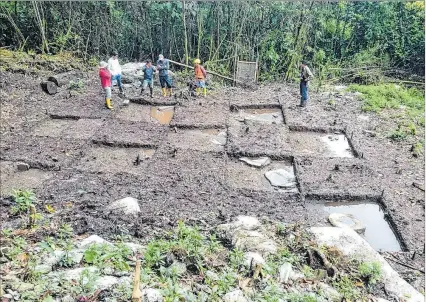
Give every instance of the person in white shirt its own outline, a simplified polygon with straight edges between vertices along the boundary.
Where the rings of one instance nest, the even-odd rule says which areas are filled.
[[[111,79],[112,83],[115,79],[117,82],[117,84],[119,88],[120,93],[123,93],[123,86],[121,80],[121,67],[118,60],[118,53],[117,51],[113,51],[112,53],[112,57],[108,60],[108,69],[111,73],[112,77]]]

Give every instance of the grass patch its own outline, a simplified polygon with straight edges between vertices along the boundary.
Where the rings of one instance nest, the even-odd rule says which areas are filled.
[[[391,117],[396,119],[398,124],[396,128],[389,133],[388,137],[393,140],[403,140],[410,136],[417,136],[419,128],[424,128],[425,124],[425,113],[424,91],[414,88],[407,88],[393,84],[382,84],[378,85],[350,85],[349,90],[353,92],[360,92],[363,101],[362,110],[366,112],[372,112],[379,113],[388,110],[396,110],[401,113]]]

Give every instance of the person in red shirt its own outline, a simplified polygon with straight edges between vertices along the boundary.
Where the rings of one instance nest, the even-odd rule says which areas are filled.
[[[99,74],[101,81],[101,85],[104,91],[105,91],[105,95],[106,107],[112,111],[113,107],[111,101],[111,78],[112,76],[110,72],[107,67],[109,66],[106,62],[102,61],[99,65]]]

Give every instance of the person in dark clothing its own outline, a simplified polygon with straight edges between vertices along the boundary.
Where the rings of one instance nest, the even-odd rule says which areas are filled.
[[[145,89],[149,86],[151,99],[153,96],[154,78],[154,74],[156,70],[156,69],[152,64],[151,60],[147,60],[145,65],[142,69],[142,70],[144,73],[144,78],[142,87],[141,91],[141,95],[143,93]]]
[[[307,62],[303,61],[300,66],[300,88],[301,100],[300,107],[306,107],[309,97],[308,92],[309,82],[313,77],[313,75],[306,63]]]
[[[168,60],[164,58],[164,56],[160,54],[159,56],[159,60],[157,62],[157,68],[159,71],[159,78],[162,89],[163,96],[172,95],[172,82],[168,74],[169,66],[169,62]]]

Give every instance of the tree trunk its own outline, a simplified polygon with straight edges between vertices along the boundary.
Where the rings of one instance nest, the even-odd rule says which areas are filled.
[[[41,83],[42,90],[51,95],[58,93],[57,92],[57,87],[54,82],[48,81],[46,81]]]
[[[185,0],[182,0],[182,15],[184,31],[184,36],[185,54],[185,62],[187,66],[188,64],[188,40],[187,29],[185,15]]]
[[[51,76],[48,79],[48,81],[50,81],[57,85],[59,87],[67,85],[72,81],[76,82],[79,80],[84,78],[84,76],[82,72],[78,72],[72,71],[71,72],[67,72]]]

